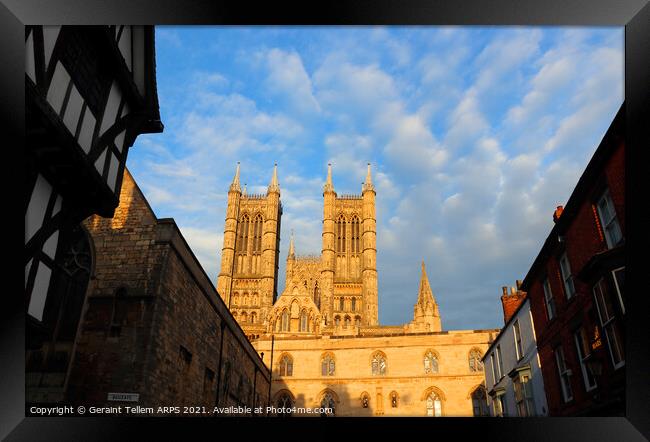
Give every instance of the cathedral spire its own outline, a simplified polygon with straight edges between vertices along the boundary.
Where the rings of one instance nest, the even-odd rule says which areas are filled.
[[[326,183],[324,186],[324,192],[334,192],[334,189],[332,181],[332,172],[331,163],[328,163],[328,170]]]
[[[288,258],[292,258],[295,256],[294,237],[293,228],[291,231],[290,243],[289,246]]]
[[[426,272],[425,267],[424,261],[423,259],[421,267],[422,270],[420,284],[418,294],[418,303],[422,306],[429,304],[433,305],[435,302],[433,295]]]
[[[232,182],[230,186],[230,191],[241,192],[240,181],[240,162],[237,162],[236,172]]]
[[[370,191],[368,190],[374,191],[374,187],[372,182],[371,173],[371,165],[369,162],[367,165],[367,175],[362,187],[362,191]]]
[[[439,310],[434,298],[429,282],[428,277],[426,273],[424,261],[422,261],[422,270],[417,302],[414,306],[414,319],[407,327],[414,331],[441,331],[442,329]]]
[[[275,163],[274,166],[273,173],[270,185],[268,187],[268,193],[272,192],[276,192],[279,193],[280,191],[277,174],[277,163]]]

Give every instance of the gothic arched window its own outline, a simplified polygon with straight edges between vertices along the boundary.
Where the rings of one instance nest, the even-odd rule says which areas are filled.
[[[321,360],[321,372],[322,376],[333,376],[335,372],[335,362],[334,357],[330,353],[326,353]]]
[[[233,306],[238,306],[240,302],[240,297],[238,292],[236,292],[233,294],[232,301]]]
[[[286,355],[283,355],[280,361],[279,367],[280,371],[280,376],[292,376],[293,372],[293,360],[290,355],[284,354]]]
[[[361,396],[361,404],[363,408],[368,408],[370,399],[369,395],[367,392],[363,392]]]
[[[340,215],[336,223],[337,237],[336,252],[341,253],[345,253],[346,249],[346,222],[345,217],[342,215]]]
[[[360,246],[360,225],[359,218],[355,215],[351,221],[352,249],[352,253],[361,253]]]
[[[340,298],[339,299],[339,310],[342,311],[344,310],[344,298],[342,297]]]
[[[336,327],[340,326],[340,316],[336,315],[338,316],[335,316],[335,325]]]
[[[321,416],[335,416],[336,406],[333,394],[328,390],[323,396],[320,404],[322,408],[327,410],[321,413]]]
[[[351,303],[351,309],[352,311],[356,311],[356,298],[352,298]]]
[[[279,396],[276,402],[277,407],[279,416],[286,416],[288,417],[292,415],[293,402],[290,395],[285,391]]]
[[[425,374],[434,373],[438,373],[438,356],[430,350],[424,355],[424,370]]]
[[[254,220],[254,224],[253,235],[254,233],[253,242],[253,253],[257,254],[261,253],[262,245],[262,231],[263,223],[262,214],[257,214]]]
[[[373,355],[371,364],[372,370],[372,375],[381,376],[386,375],[386,359],[385,355],[381,352],[377,352]]]
[[[355,316],[355,326],[360,327],[361,325],[361,317],[359,316]]]
[[[476,372],[483,371],[482,355],[479,349],[472,349],[469,354],[469,368],[471,372]]]
[[[304,332],[308,331],[308,318],[307,311],[303,310],[300,315],[300,332]]]
[[[394,391],[390,393],[391,406],[392,408],[396,408],[398,407],[399,397],[397,393],[397,392]]]
[[[428,395],[426,399],[426,404],[427,416],[439,417],[442,416],[441,405],[441,400],[439,395],[435,391],[431,391]]]
[[[246,323],[248,320],[248,316],[247,312],[243,312],[241,313],[240,322],[242,323]]]
[[[237,239],[236,250],[238,254],[247,254],[248,238],[248,233],[250,221],[250,217],[246,214],[242,216],[239,224],[238,235]]]
[[[349,316],[345,316],[344,323],[345,327],[349,327],[351,324],[351,318]]]
[[[256,323],[257,319],[257,314],[256,312],[252,312],[250,316],[250,322],[252,323]]]
[[[485,389],[481,384],[473,391],[471,395],[473,408],[473,416],[489,416],[487,400]]]
[[[282,311],[281,327],[281,331],[289,331],[289,313],[287,309],[286,309]]]

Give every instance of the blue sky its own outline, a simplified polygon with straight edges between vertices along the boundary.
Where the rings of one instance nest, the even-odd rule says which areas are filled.
[[[322,192],[328,162],[332,162],[334,187],[338,193],[360,193],[368,162],[372,163],[377,196],[377,250],[380,324],[400,324],[410,321],[417,295],[421,259],[425,260],[432,289],[440,307],[443,329],[476,329],[502,326],[500,288],[524,277],[553,224],[553,208],[565,203],[623,100],[623,28],[421,27],[188,27],[156,28],[157,76],[161,115],[166,130],[161,134],[139,136],[130,152],[128,166],[159,217],[173,217],[215,284],[220,262],[227,190],[237,161],[241,161],[241,179],[251,193],[265,193],[277,161],[283,210],[278,291],[284,289],[284,269],[290,231],[294,229],[297,254],[320,254],[321,244]]]

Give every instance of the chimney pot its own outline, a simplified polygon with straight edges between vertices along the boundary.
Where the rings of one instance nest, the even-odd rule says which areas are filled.
[[[503,296],[508,296],[508,287],[504,286],[502,288],[502,292]]]
[[[516,280],[516,284],[517,290],[520,290],[521,289],[522,281],[523,280]]]
[[[563,206],[559,205],[561,206],[557,206],[555,212],[554,210],[553,219],[556,224],[558,220],[563,212]]]

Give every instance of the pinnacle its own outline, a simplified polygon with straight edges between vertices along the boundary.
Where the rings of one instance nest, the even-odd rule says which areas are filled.
[[[280,188],[277,175],[277,163],[275,163],[274,166],[273,173],[270,185],[268,187],[268,192],[280,192]]]
[[[236,172],[230,187],[230,191],[232,191],[241,192],[240,181],[240,162],[237,162]]]
[[[332,179],[332,172],[331,163],[328,163],[328,170],[326,183],[323,188],[324,192],[334,192],[334,189]]]
[[[424,259],[421,266],[422,269],[420,285],[418,293],[418,304],[423,306],[428,303],[435,304],[435,301],[433,295],[426,272],[425,268]]]
[[[365,183],[363,183],[362,190],[363,192],[368,191],[374,191],[374,186],[372,182],[371,171],[371,165],[369,162],[367,165],[367,175],[365,181]]]

